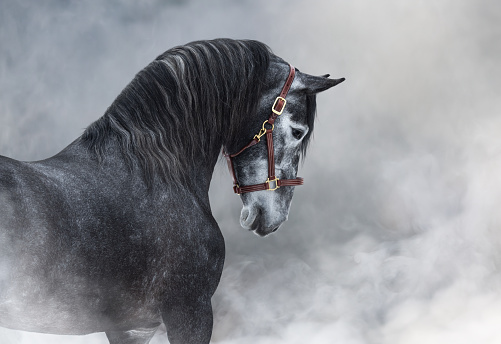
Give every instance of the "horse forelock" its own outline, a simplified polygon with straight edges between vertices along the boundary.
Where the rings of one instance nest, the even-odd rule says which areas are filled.
[[[81,141],[101,159],[105,158],[106,147],[111,138],[119,143],[120,151],[130,166],[139,166],[142,170],[147,183],[151,184],[156,174],[164,180],[182,181],[187,168],[195,160],[213,155],[215,150],[219,151],[222,145],[237,139],[241,133],[246,117],[255,114],[263,82],[272,54],[268,46],[256,41],[238,41],[226,39],[219,39],[210,41],[198,41],[170,49],[161,55],[136,75],[129,85],[123,90],[101,118],[89,126],[81,137]]]

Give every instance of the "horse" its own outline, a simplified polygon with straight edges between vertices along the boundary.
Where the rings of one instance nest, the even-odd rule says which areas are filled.
[[[287,218],[294,187],[303,183],[296,177],[299,161],[305,153],[313,128],[316,106],[315,95],[345,80],[302,73],[274,54],[266,44],[251,40],[218,39],[191,43],[167,50],[137,74],[100,118],[86,128],[82,135],[53,157],[40,161],[22,162],[0,155],[0,326],[20,330],[63,335],[82,335],[104,331],[111,344],[147,344],[159,326],[164,322],[170,343],[209,343],[213,322],[211,298],[220,280],[225,254],[224,239],[212,214],[208,194],[212,174],[222,150],[228,159],[236,193],[240,195],[243,205],[240,220],[241,226],[261,236],[272,234]]]

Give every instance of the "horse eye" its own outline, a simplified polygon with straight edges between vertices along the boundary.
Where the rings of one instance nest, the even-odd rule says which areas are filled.
[[[292,129],[292,135],[295,139],[299,140],[303,137],[304,131],[299,129],[293,128]]]

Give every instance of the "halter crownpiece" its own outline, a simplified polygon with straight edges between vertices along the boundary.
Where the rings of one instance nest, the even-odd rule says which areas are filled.
[[[275,176],[275,166],[274,155],[273,138],[274,122],[282,113],[286,104],[286,96],[291,86],[295,76],[295,68],[289,64],[290,70],[289,75],[284,85],[280,94],[275,100],[272,106],[272,111],[270,116],[263,124],[261,129],[248,144],[235,154],[228,154],[223,151],[223,155],[226,157],[230,173],[233,179],[233,189],[236,194],[241,194],[256,191],[268,190],[273,191],[283,186],[297,186],[303,184],[303,178],[287,179],[280,179]],[[245,186],[240,186],[236,177],[235,171],[232,159],[240,154],[247,149],[257,144],[263,135],[266,135],[268,156],[268,179],[264,183]]]

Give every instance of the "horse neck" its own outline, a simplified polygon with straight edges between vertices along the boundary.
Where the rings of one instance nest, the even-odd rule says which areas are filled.
[[[136,76],[109,108],[104,116],[89,127],[81,138],[90,150],[105,159],[104,146],[122,153],[129,164],[135,165],[147,175],[147,179],[154,174],[161,175],[159,180],[170,181],[192,185],[207,194],[213,170],[222,146],[228,147],[240,143],[244,130],[252,119],[242,114],[254,113],[260,89],[254,79],[246,80],[245,70],[236,69],[235,78],[219,78],[221,84],[219,88],[209,87],[207,81],[197,80],[185,85],[184,79],[177,80],[160,61],[155,61]],[[193,88],[192,92],[186,92],[181,95],[173,91],[184,87]]]
[[[200,195],[208,195],[208,193],[214,169],[217,162],[221,147],[220,144],[217,148],[215,147],[209,152],[195,156],[185,172],[185,179],[180,183],[185,183],[184,187],[188,188]]]
[[[179,159],[185,158],[186,163],[183,167],[179,177],[166,176],[167,180],[156,174],[152,176],[150,182],[147,182],[142,169],[137,162],[137,158],[132,154],[132,162],[123,151],[123,145],[120,144],[120,140],[116,137],[109,135],[101,143],[99,149],[91,146],[81,137],[76,140],[62,151],[56,157],[65,159],[89,166],[94,166],[94,162],[100,165],[99,170],[106,174],[115,175],[118,171],[121,176],[128,173],[130,174],[125,177],[140,181],[145,184],[145,188],[149,188],[157,190],[172,189],[183,190],[201,195],[208,195],[208,192],[213,171],[221,150],[222,141],[222,137],[214,137],[209,140],[212,144],[206,143],[202,149],[195,151],[196,154],[189,154],[187,151],[184,156],[180,156]],[[195,136],[198,128],[192,128]],[[102,121],[107,121],[106,117],[99,120]]]

